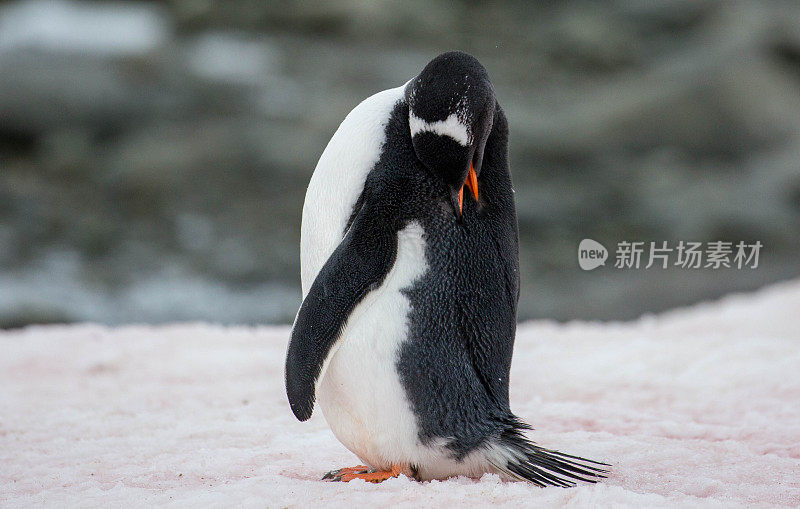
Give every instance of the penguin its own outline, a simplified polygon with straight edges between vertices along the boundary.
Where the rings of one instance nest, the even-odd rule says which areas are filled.
[[[460,475],[477,478],[490,471],[505,480],[527,481],[540,486],[574,486],[577,481],[595,482],[606,476],[608,465],[540,447],[524,435],[531,428],[510,411],[509,380],[519,295],[518,230],[508,156],[508,123],[484,67],[471,54],[450,51],[433,59],[410,82],[368,97],[347,115],[323,152],[311,178],[303,207],[301,233],[301,278],[303,299],[292,328],[285,366],[285,384],[291,409],[300,422],[311,418],[316,400],[336,438],[362,461],[362,465],[330,471],[322,479],[380,481],[403,474],[417,480],[443,479]]]

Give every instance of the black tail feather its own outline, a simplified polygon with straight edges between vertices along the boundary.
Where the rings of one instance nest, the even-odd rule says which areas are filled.
[[[503,455],[506,460],[504,465],[494,465],[502,472],[513,478],[529,481],[541,487],[551,486],[566,487],[574,487],[577,481],[593,483],[607,477],[609,470],[602,468],[611,466],[607,464],[543,448],[533,443],[523,434],[524,430],[531,429],[528,425],[514,418],[501,434],[498,445],[503,451]]]

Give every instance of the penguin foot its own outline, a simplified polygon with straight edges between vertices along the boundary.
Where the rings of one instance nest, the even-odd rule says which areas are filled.
[[[322,478],[334,481],[348,482],[355,479],[361,479],[368,482],[379,483],[393,477],[397,477],[401,474],[405,474],[405,469],[399,465],[392,465],[391,470],[385,471],[376,470],[363,466],[345,468],[330,472]]]
[[[328,471],[322,478],[322,480],[341,481],[344,475],[359,473],[367,473],[371,471],[370,468],[364,465],[359,465],[354,467],[347,467],[336,470]]]

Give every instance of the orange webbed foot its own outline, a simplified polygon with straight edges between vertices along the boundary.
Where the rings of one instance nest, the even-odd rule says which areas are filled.
[[[400,465],[393,465],[391,470],[385,471],[369,469],[369,467],[361,466],[345,468],[329,472],[322,478],[337,481],[347,482],[356,479],[361,479],[368,482],[379,483],[393,477],[397,477],[406,472]]]
[[[341,481],[343,476],[346,475],[358,473],[366,473],[371,471],[370,467],[363,465],[359,465],[354,467],[347,467],[336,470],[330,471],[323,476],[321,480]]]

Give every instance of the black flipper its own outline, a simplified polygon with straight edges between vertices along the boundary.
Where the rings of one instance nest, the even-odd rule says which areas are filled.
[[[328,354],[338,339],[352,311],[368,292],[380,286],[394,262],[397,248],[397,234],[384,214],[372,207],[362,206],[340,244],[327,261],[317,276],[299,310],[292,332],[286,360],[286,391],[293,412],[299,420],[304,421],[311,417],[315,400],[315,384]]]

